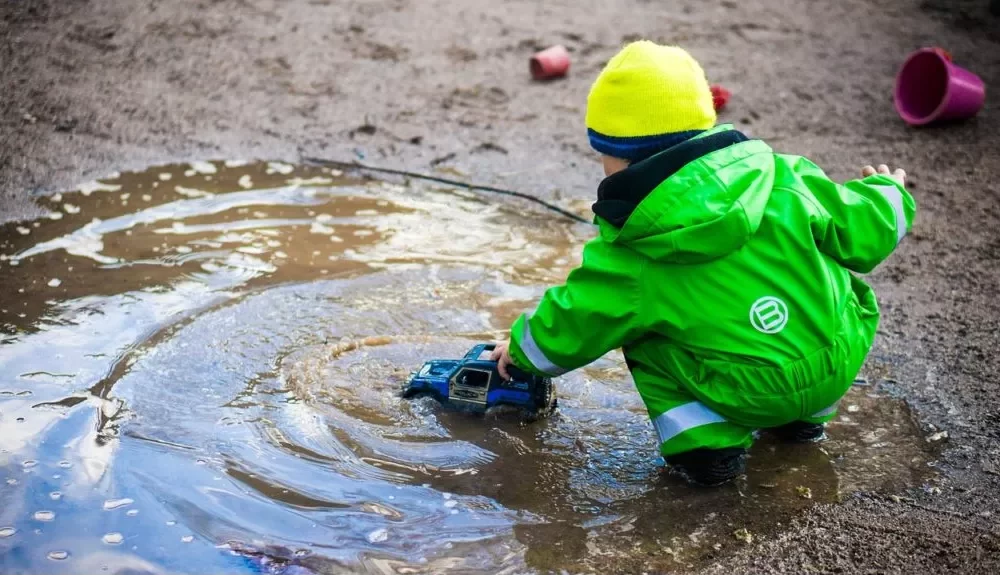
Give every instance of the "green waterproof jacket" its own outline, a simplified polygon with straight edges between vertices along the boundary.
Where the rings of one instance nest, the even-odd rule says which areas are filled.
[[[678,388],[736,424],[763,428],[813,416],[835,403],[849,388],[872,344],[880,314],[873,291],[854,274],[867,273],[889,256],[911,226],[917,206],[908,192],[894,180],[882,174],[838,185],[806,158],[777,154],[764,142],[748,138],[730,126],[720,126],[604,179],[594,209],[600,234],[585,246],[581,266],[572,271],[563,285],[549,289],[532,314],[522,316],[512,325],[510,351],[515,366],[552,377],[583,366],[620,347],[652,418],[674,406]]]

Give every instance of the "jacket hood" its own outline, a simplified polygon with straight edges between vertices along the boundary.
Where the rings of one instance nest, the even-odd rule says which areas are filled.
[[[653,259],[683,264],[702,263],[722,257],[740,249],[757,231],[769,199],[774,180],[774,158],[772,149],[760,140],[751,140],[727,124],[703,133],[688,141],[670,148],[605,179],[600,186],[597,201],[593,207],[602,238],[607,242],[623,244]]]

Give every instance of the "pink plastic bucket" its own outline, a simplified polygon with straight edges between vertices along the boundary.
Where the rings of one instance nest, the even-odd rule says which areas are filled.
[[[539,80],[564,76],[568,71],[570,65],[569,54],[566,48],[560,45],[557,45],[537,53],[530,59],[530,70],[534,79]]]
[[[919,126],[945,120],[958,120],[974,117],[982,108],[985,101],[985,85],[977,75],[952,63],[943,50],[932,48],[925,48],[912,53],[901,68],[896,79],[894,102],[898,114],[910,125]]]

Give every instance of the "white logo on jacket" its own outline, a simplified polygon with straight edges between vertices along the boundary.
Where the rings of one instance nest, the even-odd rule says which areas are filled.
[[[757,330],[766,334],[775,334],[783,330],[787,323],[788,319],[788,312],[787,305],[781,299],[771,296],[765,296],[754,302],[750,310],[750,321],[752,326]]]

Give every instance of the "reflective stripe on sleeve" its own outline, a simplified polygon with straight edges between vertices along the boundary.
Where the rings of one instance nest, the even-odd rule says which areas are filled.
[[[520,345],[522,351],[534,367],[548,375],[555,376],[563,375],[569,371],[560,367],[548,359],[538,346],[534,340],[529,327],[529,318],[525,318]]]
[[[688,430],[701,426],[714,423],[721,423],[726,421],[723,417],[710,409],[702,403],[695,401],[675,407],[661,414],[652,420],[653,425],[656,430],[661,444]]]
[[[878,185],[871,186],[878,191],[892,206],[895,213],[897,233],[897,244],[904,238],[907,232],[907,227],[902,194],[898,188],[894,186]]]

